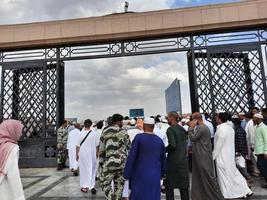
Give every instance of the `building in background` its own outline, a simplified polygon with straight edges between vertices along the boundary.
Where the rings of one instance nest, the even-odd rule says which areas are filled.
[[[165,91],[166,109],[167,114],[168,112],[175,111],[181,114],[182,114],[181,96],[180,84],[180,80],[178,80],[177,77]]]

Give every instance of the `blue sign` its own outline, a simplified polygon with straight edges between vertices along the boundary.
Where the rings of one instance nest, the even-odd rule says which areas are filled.
[[[144,109],[142,108],[140,109],[131,109],[129,110],[130,118],[139,117],[144,117]]]

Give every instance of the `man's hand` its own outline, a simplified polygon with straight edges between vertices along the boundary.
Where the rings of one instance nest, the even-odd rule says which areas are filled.
[[[78,163],[79,159],[79,155],[76,156],[76,160]]]
[[[189,122],[189,126],[190,128],[194,128],[197,124],[197,120],[193,120]]]
[[[63,145],[64,144],[61,143],[57,144],[57,146],[58,150],[62,150],[63,149]]]
[[[267,161],[267,154],[264,154],[264,157]]]

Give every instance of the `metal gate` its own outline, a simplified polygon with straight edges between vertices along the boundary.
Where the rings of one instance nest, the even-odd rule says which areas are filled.
[[[222,31],[210,33],[205,33],[182,35],[164,35],[158,37],[136,38],[126,40],[76,44],[65,44],[61,46],[47,46],[30,49],[14,49],[10,50],[0,49],[0,63],[3,67],[2,86],[1,115],[1,119],[16,118],[22,120],[25,125],[23,138],[21,142],[22,156],[20,162],[21,166],[55,166],[56,144],[55,127],[59,127],[64,117],[64,61],[132,56],[176,52],[187,52],[191,103],[192,111],[206,112],[213,115],[217,109],[232,112],[247,111],[252,106],[267,107],[267,99],[266,76],[264,70],[264,65],[267,70],[267,28],[251,28],[242,30]]]
[[[266,86],[266,81],[261,46],[259,45],[246,45],[232,46],[234,45],[227,46],[226,45],[219,47],[209,47],[205,50],[200,50],[193,53],[189,52],[188,55],[190,86],[192,97],[192,110],[195,111],[206,112],[213,115],[218,110],[224,110],[232,113],[241,111],[244,112],[248,111],[250,107],[257,106],[261,108],[266,106],[267,93]]]
[[[14,62],[2,64],[2,75],[1,92],[2,96],[1,101],[1,110],[0,114],[1,120],[10,119],[10,118],[20,120],[24,124],[23,133],[20,143],[20,167],[44,167],[55,166],[56,160],[56,134],[57,112],[57,106],[60,102],[64,104],[64,99],[59,99],[57,96],[57,92],[59,84],[57,78],[60,74],[64,76],[64,67],[63,62],[60,67],[61,71],[57,69],[57,65],[52,63],[48,65],[45,61],[30,61],[25,62]],[[64,91],[64,87],[60,89]]]

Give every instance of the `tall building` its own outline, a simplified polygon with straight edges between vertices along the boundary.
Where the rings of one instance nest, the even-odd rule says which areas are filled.
[[[165,91],[166,109],[167,113],[173,111],[175,111],[181,114],[182,114],[181,96],[180,85],[180,80],[178,80],[177,77]]]

